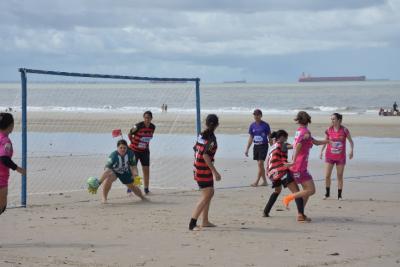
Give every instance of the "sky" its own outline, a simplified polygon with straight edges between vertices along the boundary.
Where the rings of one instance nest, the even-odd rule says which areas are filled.
[[[383,79],[400,80],[400,0],[293,0],[289,1],[279,0],[146,0],[142,1],[102,0],[5,0],[0,2],[0,81],[19,81],[19,67],[37,69],[92,73],[161,77],[198,77],[204,82],[217,82],[243,80],[250,82],[296,82],[302,72],[315,76],[365,75],[370,79]]]

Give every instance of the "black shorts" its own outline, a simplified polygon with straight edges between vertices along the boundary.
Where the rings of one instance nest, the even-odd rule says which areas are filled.
[[[133,151],[135,155],[136,161],[141,163],[142,166],[150,166],[150,151],[148,150],[143,151],[145,152],[141,152]]]
[[[286,176],[285,176],[281,179],[272,181],[272,188],[275,188],[283,185],[284,189],[285,188],[292,182],[294,182],[294,180],[292,176],[291,177],[290,172],[288,172]]]
[[[259,161],[257,160],[261,160],[265,161],[266,158],[268,153],[268,144],[263,144],[261,145],[254,145],[253,148],[253,159]]]
[[[209,187],[214,187],[214,182],[213,180],[211,181],[197,181],[199,188],[202,189]]]

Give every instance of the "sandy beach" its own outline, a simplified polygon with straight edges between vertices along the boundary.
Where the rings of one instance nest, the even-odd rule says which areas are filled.
[[[200,195],[190,175],[192,158],[181,159],[180,169],[165,175],[166,186],[169,178],[179,175],[193,185],[192,189],[179,190],[154,188],[147,203],[126,196],[124,189],[116,184],[110,195],[110,204],[100,204],[100,195],[90,195],[83,191],[30,195],[28,208],[12,208],[0,217],[0,266],[264,266],[400,266],[400,181],[400,171],[396,163],[350,161],[345,172],[344,201],[336,200],[336,180],[332,186],[332,200],[322,200],[324,191],[323,175],[324,167],[321,161],[314,160],[310,161],[310,170],[316,182],[317,192],[307,205],[306,214],[312,218],[312,223],[298,223],[296,219],[295,204],[287,211],[281,203],[282,193],[268,219],[261,216],[265,204],[272,191],[271,187],[227,186],[230,180],[243,179],[247,185],[254,179],[256,163],[248,158],[222,158],[217,156],[216,165],[223,177],[221,182],[216,184],[216,192],[210,211],[210,219],[219,227],[193,232],[187,230],[191,213]],[[40,132],[109,132],[113,128],[121,128],[126,132],[132,124],[140,119],[140,115],[119,115],[117,120],[114,115],[80,114],[30,113],[29,118],[29,130]],[[389,137],[399,137],[400,127],[399,118],[364,116],[345,116],[344,124],[348,126],[354,136]],[[192,115],[159,114],[153,119],[159,133],[192,133],[195,129]],[[63,167],[58,178],[63,181],[76,174],[70,168],[80,169],[85,166],[82,176],[97,172],[102,158],[81,157],[69,159],[69,164],[62,165],[63,158],[51,158],[51,168]],[[253,117],[241,115],[220,115],[221,125],[217,133],[240,135],[246,134]],[[296,126],[291,115],[273,116],[264,116],[274,129],[282,128],[293,134]],[[310,127],[314,135],[321,136],[329,120],[329,116],[313,116],[313,122]],[[156,169],[163,163],[157,162],[157,155],[152,155]],[[44,173],[38,168],[33,174],[39,178]],[[35,159],[39,166],[42,159]]]

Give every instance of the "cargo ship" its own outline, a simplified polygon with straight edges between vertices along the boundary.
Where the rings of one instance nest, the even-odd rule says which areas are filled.
[[[350,81],[366,81],[366,76],[343,76],[323,77],[313,77],[310,75],[306,75],[304,72],[301,77],[297,80],[300,82],[331,82]]]

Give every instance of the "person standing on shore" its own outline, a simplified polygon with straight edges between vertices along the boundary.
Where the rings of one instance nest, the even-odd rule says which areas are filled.
[[[221,176],[214,165],[214,159],[217,149],[217,140],[214,132],[219,124],[219,118],[214,114],[209,114],[206,119],[206,129],[200,134],[194,147],[195,156],[194,165],[194,177],[201,191],[201,197],[194,210],[189,225],[189,230],[198,230],[197,221],[200,215],[202,215],[202,222],[201,227],[213,227],[217,226],[210,222],[208,216],[211,200],[214,194],[214,180],[219,181],[221,180]]]
[[[144,120],[138,123],[132,128],[128,134],[128,137],[131,143],[129,147],[132,149],[135,154],[137,161],[140,161],[142,167],[144,182],[144,190],[145,194],[149,193],[150,159],[150,155],[149,144],[153,136],[156,126],[152,123],[151,123],[153,116],[151,111],[146,111],[143,115]],[[130,191],[128,188],[128,194]]]
[[[326,144],[330,141],[326,140],[317,140],[312,137],[311,133],[307,127],[311,122],[311,117],[308,113],[304,111],[300,111],[294,120],[300,125],[296,132],[293,145],[294,153],[293,151],[292,162],[286,166],[290,167],[290,172],[297,184],[301,184],[303,190],[296,193],[289,194],[283,198],[283,202],[286,207],[288,207],[290,202],[295,199],[299,198],[303,198],[304,209],[309,197],[315,193],[315,185],[313,179],[311,175],[308,171],[308,161],[310,150],[313,145],[321,145]],[[306,220],[310,220],[309,219],[304,215]]]
[[[342,126],[342,115],[338,113],[333,113],[331,116],[331,126],[325,131],[326,139],[332,142],[327,145],[323,145],[321,149],[320,158],[323,159],[323,154],[325,147],[327,147],[325,155],[326,168],[325,181],[326,191],[324,199],[330,198],[331,175],[334,165],[336,165],[337,176],[338,184],[338,200],[342,200],[343,180],[343,176],[346,163],[346,138],[350,144],[349,160],[353,158],[353,154],[354,144],[349,131],[346,127]]]
[[[254,183],[250,185],[255,187],[258,186],[259,181],[262,177],[263,183],[260,185],[264,186],[268,185],[265,174],[264,163],[268,153],[268,144],[271,143],[270,137],[271,133],[270,127],[268,123],[262,120],[262,111],[259,109],[255,109],[253,113],[255,121],[250,125],[248,133],[249,133],[249,137],[246,148],[245,152],[245,156],[248,157],[248,153],[251,146],[254,142],[253,149],[253,160],[257,160],[258,168],[257,177]]]
[[[5,211],[7,206],[8,188],[8,182],[10,174],[9,168],[23,175],[26,175],[26,170],[18,166],[14,163],[12,159],[13,153],[13,148],[11,140],[9,138],[9,134],[13,131],[14,127],[14,119],[11,113],[0,113],[0,215]]]

